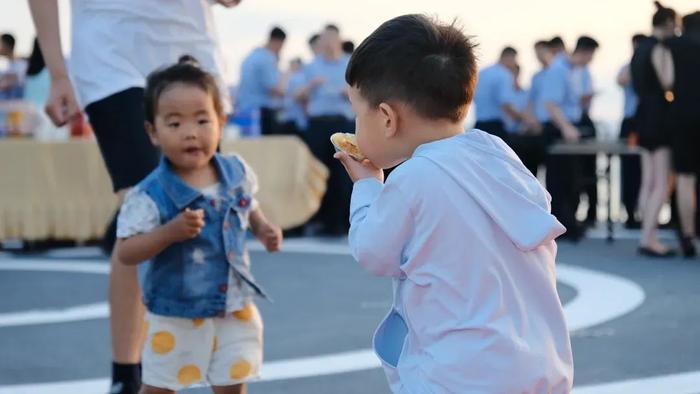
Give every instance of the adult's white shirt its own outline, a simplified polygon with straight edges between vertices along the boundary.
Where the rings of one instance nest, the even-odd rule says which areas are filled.
[[[206,70],[214,74],[218,81],[225,105],[225,109],[230,110],[230,98],[223,79],[224,61],[218,46],[211,7],[214,2],[206,0],[72,0],[72,41],[69,65],[71,77],[75,85],[80,103],[85,106],[131,87],[144,87],[147,75],[158,68],[176,62],[181,55],[188,54],[194,56]]]

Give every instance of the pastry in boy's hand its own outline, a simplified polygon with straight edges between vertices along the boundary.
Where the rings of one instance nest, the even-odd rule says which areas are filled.
[[[331,142],[334,146],[337,151],[343,151],[358,161],[363,161],[366,157],[362,153],[357,145],[356,138],[354,134],[348,133],[334,133],[331,137]]]

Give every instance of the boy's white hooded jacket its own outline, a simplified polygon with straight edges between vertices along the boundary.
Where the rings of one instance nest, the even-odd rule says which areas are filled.
[[[569,393],[573,383],[573,363],[569,337],[556,287],[555,272],[556,245],[554,239],[566,230],[550,213],[550,196],[503,141],[479,130],[473,130],[454,137],[420,145],[409,160],[392,172],[384,185],[373,179],[359,180],[354,186],[351,207],[350,247],[356,260],[369,272],[394,278],[394,306],[375,334],[374,347],[383,364],[393,391],[397,393],[482,393],[486,394],[541,393]]]

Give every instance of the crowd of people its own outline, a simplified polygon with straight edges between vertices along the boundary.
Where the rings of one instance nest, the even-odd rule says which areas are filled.
[[[26,60],[16,55],[15,49],[16,39],[12,34],[5,33],[0,36],[0,57],[4,57],[7,62],[7,67],[0,77],[0,99],[12,99],[23,97],[24,80],[27,70],[28,64]]]
[[[634,59],[620,69],[617,81],[624,91],[624,116],[619,137],[631,145],[639,145],[642,155],[622,155],[622,197],[627,213],[627,226],[633,228],[642,227],[639,252],[645,255],[659,257],[675,255],[675,251],[659,242],[656,233],[661,208],[676,189],[672,220],[677,222],[682,254],[689,257],[695,255],[694,241],[696,230],[696,221],[698,156],[700,127],[697,116],[698,96],[698,66],[698,12],[683,17],[683,33],[678,35],[679,26],[676,12],[657,3],[658,10],[653,17],[651,35],[636,34],[632,39]],[[558,37],[537,41],[533,48],[542,68],[531,79],[529,90],[523,89],[520,80],[516,49],[509,47],[503,49],[497,62],[481,69],[475,97],[476,127],[501,137],[515,150],[529,170],[536,174],[542,166],[546,167],[546,185],[552,196],[552,211],[568,229],[563,238],[579,240],[588,226],[595,223],[597,201],[595,156],[585,156],[548,154],[549,147],[559,141],[573,142],[596,137],[596,129],[590,115],[593,87],[589,66],[599,45],[593,37],[580,36],[571,52],[567,51],[562,38]],[[577,221],[576,214],[583,193],[588,197],[588,211],[584,221]],[[676,184],[671,184],[671,170],[675,172]]]
[[[313,58],[308,64],[303,64],[300,58],[293,58],[287,71],[280,71],[279,57],[287,35],[279,26],[273,28],[265,45],[254,49],[241,63],[240,80],[235,93],[236,110],[235,119],[253,119],[258,121],[245,121],[246,127],[259,128],[261,135],[287,134],[301,136],[314,154],[330,171],[327,190],[318,213],[308,226],[292,230],[290,234],[308,234],[337,236],[347,233],[349,223],[347,210],[343,208],[349,204],[351,185],[337,160],[333,159],[334,149],[328,142],[332,133],[340,131],[350,131],[354,129],[354,116],[348,97],[345,73],[350,55],[354,49],[353,41],[342,41],[338,26],[328,23],[319,34],[314,34],[308,41]]]
[[[585,223],[591,224],[595,222],[596,193],[595,188],[595,157],[567,157],[547,154],[547,147],[558,140],[575,141],[596,136],[589,114],[593,93],[592,79],[588,67],[599,45],[592,37],[582,36],[577,41],[574,50],[569,53],[560,37],[538,41],[533,48],[542,68],[533,76],[529,91],[523,89],[518,79],[520,67],[517,60],[517,51],[511,47],[504,47],[497,62],[481,69],[475,97],[476,127],[498,136],[508,142],[531,172],[536,175],[540,165],[547,164],[547,187],[552,195],[552,211],[568,229],[565,238],[579,240],[583,234],[583,226],[577,222],[575,214],[579,203],[579,194],[584,191],[589,195],[589,211]]]
[[[659,210],[669,199],[670,190],[675,186],[676,206],[681,253],[688,257],[695,255],[694,239],[696,234],[697,204],[696,179],[700,166],[700,117],[698,113],[700,102],[700,11],[682,17],[682,34],[677,34],[680,28],[678,15],[675,11],[656,2],[657,10],[652,19],[652,34],[645,39],[637,38],[635,52],[628,69],[629,78],[626,82],[623,74],[622,82],[631,83],[637,98],[637,106],[631,130],[636,131],[642,152],[641,159],[642,175],[639,199],[639,207],[642,214],[642,236],[639,249],[641,253],[652,256],[663,257],[673,256],[677,252],[659,241],[656,234]],[[671,171],[675,172],[675,185],[671,181]]]

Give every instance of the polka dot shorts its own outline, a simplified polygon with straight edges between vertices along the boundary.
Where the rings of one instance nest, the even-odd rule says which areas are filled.
[[[143,383],[150,386],[175,390],[179,390],[195,384],[206,382],[213,386],[227,386],[239,384],[258,378],[262,361],[262,335],[263,327],[259,312],[254,304],[248,304],[242,309],[220,318],[190,319],[163,316],[146,313],[145,330],[147,334],[142,357],[143,373]]]

